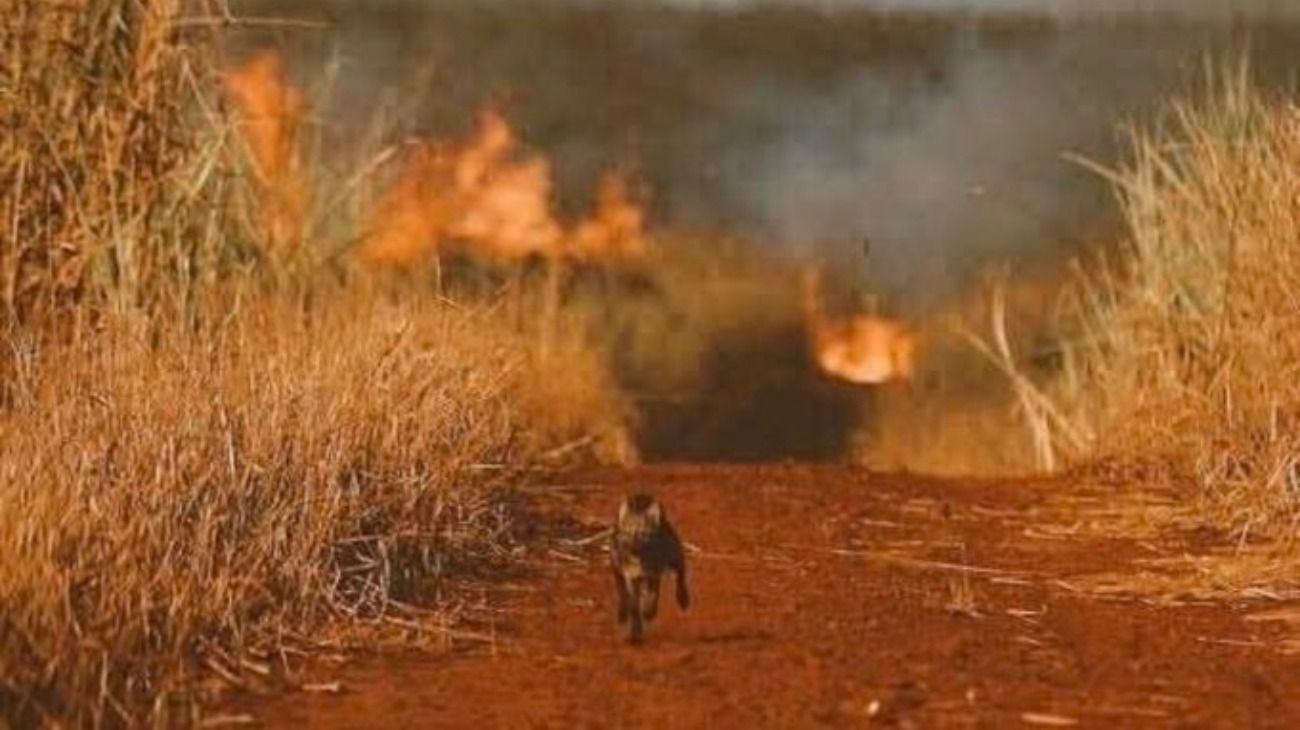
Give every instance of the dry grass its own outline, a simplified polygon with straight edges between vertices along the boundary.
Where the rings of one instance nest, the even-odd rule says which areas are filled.
[[[1218,92],[1205,103],[1175,105],[1164,125],[1136,136],[1134,161],[1114,176],[1130,230],[1115,266],[1084,277],[1075,296],[1082,331],[1067,361],[1068,377],[1056,393],[1098,456],[1163,458],[1178,473],[1194,477],[1212,517],[1244,533],[1264,529],[1293,534],[1297,511],[1300,404],[1300,321],[1295,299],[1300,289],[1300,252],[1295,233],[1300,227],[1300,110],[1290,101],[1266,99],[1251,89],[1245,68],[1223,77]]]
[[[1039,386],[1017,373],[1001,342],[1005,323],[994,316],[995,344],[984,347],[1012,376],[1041,451],[1057,463],[1102,460],[1143,463],[1170,478],[1195,482],[1203,516],[1245,539],[1254,532],[1289,538],[1300,515],[1300,442],[1296,436],[1300,420],[1300,317],[1296,305],[1300,274],[1300,109],[1290,100],[1267,98],[1252,88],[1244,66],[1220,75],[1203,101],[1174,103],[1160,122],[1132,134],[1132,159],[1121,169],[1100,171],[1113,181],[1127,224],[1127,236],[1107,259],[1084,269],[1068,292],[1063,326],[1068,333],[1061,373]]]
[[[636,458],[627,436],[628,411],[598,349],[566,319],[512,313],[500,297],[457,306],[413,284],[356,277],[321,254],[282,256],[278,249],[319,248],[317,196],[296,193],[332,183],[298,178],[324,166],[294,161],[294,176],[272,176],[224,114],[218,72],[205,65],[211,54],[171,0],[0,0],[0,200],[0,555],[0,725],[118,725],[191,721],[196,689],[213,673],[235,681],[247,659],[310,646],[342,629],[443,614],[456,597],[454,577],[505,566],[516,558],[507,490],[529,466]],[[256,193],[282,187],[295,193],[286,200]]]
[[[178,40],[170,24],[179,9],[175,0],[73,0],[61,4],[39,0],[5,0],[0,6],[0,107],[6,121],[0,140],[0,302],[0,319],[29,319],[54,313],[66,314],[70,303],[94,301],[98,308],[122,311],[176,301],[194,282],[211,275],[222,262],[226,245],[220,236],[222,183],[213,173],[212,158],[217,152],[211,137],[189,132],[185,122],[193,113],[204,71],[195,67],[195,48]]]
[[[16,404],[0,421],[0,549],[0,707],[12,722],[69,716],[91,721],[134,722],[166,710],[165,693],[185,687],[196,661],[217,661],[302,640],[336,619],[379,618],[406,603],[426,603],[442,594],[440,579],[508,561],[511,523],[498,491],[511,465],[539,463],[548,448],[596,430],[571,407],[558,418],[535,402],[562,397],[570,372],[585,372],[580,353],[553,351],[545,357],[520,349],[517,337],[484,317],[436,304],[368,305],[342,293],[335,304],[306,308],[262,302],[243,306],[222,324],[147,341],[113,329],[80,343],[35,352],[32,370],[17,385]]]

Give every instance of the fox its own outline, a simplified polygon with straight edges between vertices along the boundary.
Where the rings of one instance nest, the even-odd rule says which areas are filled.
[[[620,626],[625,626],[628,641],[635,644],[643,641],[646,623],[653,621],[657,613],[661,580],[665,570],[671,570],[676,576],[676,601],[681,610],[687,610],[691,602],[687,581],[687,571],[683,546],[679,536],[660,502],[647,493],[639,492],[626,497],[620,505],[610,539],[610,562],[618,600],[617,618]]]

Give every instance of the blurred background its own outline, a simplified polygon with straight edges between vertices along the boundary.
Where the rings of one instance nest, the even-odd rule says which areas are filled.
[[[647,227],[677,263],[659,269],[660,299],[598,304],[597,338],[607,343],[619,383],[635,403],[637,446],[649,459],[852,459],[883,467],[952,472],[1004,472],[1032,465],[1031,448],[1006,433],[1022,433],[1006,377],[953,331],[985,327],[991,277],[1010,287],[1009,320],[1018,358],[1048,374],[1059,365],[1054,305],[1071,263],[1116,243],[1121,215],[1109,182],[1088,165],[1115,165],[1127,142],[1127,126],[1147,122],[1169,98],[1197,94],[1218,70],[1244,60],[1261,89],[1293,89],[1300,14],[1280,2],[1094,2],[1007,0],[988,2],[612,2],[480,0],[357,2],[253,1],[230,5],[246,21],[230,34],[228,67],[267,47],[285,52],[293,83],[307,90],[325,156],[377,150],[412,139],[457,139],[472,134],[482,109],[495,109],[511,126],[520,144],[547,162],[553,184],[546,192],[560,219],[580,217],[605,171],[622,169],[638,181]],[[833,314],[874,313],[906,323],[922,342],[909,388],[867,387],[828,377],[810,362],[795,270],[811,262],[827,271],[820,294]],[[344,169],[365,167],[361,152]]]
[[[265,0],[232,4],[240,13],[315,19],[324,26],[255,28],[240,34],[249,47],[269,45],[294,49],[303,75],[333,69],[331,123],[361,130],[379,109],[394,109],[407,133],[442,136],[465,130],[484,103],[499,103],[527,142],[551,158],[561,207],[579,207],[603,169],[633,164],[653,192],[650,210],[656,226],[727,231],[766,245],[812,250],[843,259],[899,307],[913,314],[943,303],[989,260],[1058,255],[1104,231],[1112,208],[1102,179],[1065,159],[1066,154],[1111,161],[1123,121],[1141,119],[1157,101],[1201,83],[1207,66],[1229,54],[1246,54],[1263,83],[1289,86],[1296,70],[1288,52],[1300,45],[1300,14],[1283,2],[999,0],[967,3],[893,0],[886,2],[598,2],[471,0],[293,2]],[[871,237],[873,256],[869,272],[859,254],[862,237]]]

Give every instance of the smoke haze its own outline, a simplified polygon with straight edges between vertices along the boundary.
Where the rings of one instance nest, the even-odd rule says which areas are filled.
[[[1098,179],[1062,158],[1066,153],[1113,161],[1118,121],[1148,116],[1162,97],[1190,89],[1207,61],[1247,52],[1260,78],[1289,88],[1300,52],[1300,26],[1290,2],[1068,0],[893,0],[791,3],[741,2],[462,2],[312,3],[264,2],[242,6],[247,12],[304,13],[331,21],[325,32],[249,31],[244,43],[287,43],[299,50],[306,69],[334,56],[342,63],[334,104],[355,117],[344,124],[361,128],[388,93],[408,100],[404,125],[409,133],[458,134],[483,102],[500,101],[528,143],[554,158],[562,206],[573,210],[588,198],[601,169],[634,162],[654,192],[653,214],[659,225],[726,230],[777,246],[819,250],[847,261],[868,236],[873,248],[872,269],[853,269],[909,311],[924,308],[956,290],[986,261],[1054,255],[1071,247],[1114,207]],[[409,88],[424,67],[434,70],[419,89]]]

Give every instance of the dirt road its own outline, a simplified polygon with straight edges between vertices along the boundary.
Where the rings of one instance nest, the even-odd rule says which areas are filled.
[[[1300,660],[1283,650],[1292,631],[1283,623],[1252,620],[1264,606],[1247,602],[1178,600],[1097,589],[1150,571],[1153,558],[1210,551],[1217,540],[1198,532],[1123,533],[1105,529],[1118,488],[1054,482],[957,482],[875,474],[833,466],[681,467],[576,474],[536,498],[536,508],[549,519],[576,518],[564,531],[573,538],[597,532],[625,490],[641,484],[659,493],[691,547],[695,604],[687,615],[667,604],[642,647],[627,646],[619,638],[602,544],[552,543],[538,554],[535,575],[501,587],[497,642],[447,656],[364,660],[330,676],[347,687],[341,695],[292,694],[255,702],[246,709],[270,726],[363,727],[800,727],[887,724],[906,727],[1164,727],[1300,727]],[[1167,496],[1142,497],[1165,505]]]

